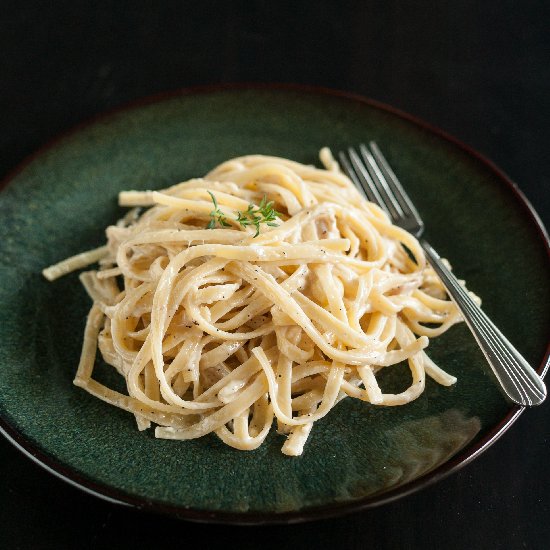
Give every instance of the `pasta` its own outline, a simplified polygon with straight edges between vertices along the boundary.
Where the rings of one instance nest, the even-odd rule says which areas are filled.
[[[156,438],[193,439],[212,433],[235,449],[253,450],[262,444],[275,421],[277,431],[285,436],[282,453],[300,456],[314,423],[331,411],[340,400],[349,397],[382,406],[404,405],[417,398],[424,391],[426,374],[445,387],[456,382],[424,353],[429,341],[462,319],[432,269],[426,263],[422,249],[412,235],[393,225],[382,210],[366,200],[340,170],[327,148],[320,153],[325,170],[280,158],[252,154],[224,162],[202,178],[183,182],[161,191],[121,192],[119,203],[132,208],[122,220],[106,229],[107,245],[69,259],[43,270],[49,280],[98,261],[100,269],[84,272],[79,276],[93,302],[86,324],[82,354],[74,383],[104,401],[133,413],[140,431],[155,425]],[[376,374],[406,360],[413,382],[400,394],[383,393]],[[107,387],[92,378],[97,348],[125,380],[127,395]]]

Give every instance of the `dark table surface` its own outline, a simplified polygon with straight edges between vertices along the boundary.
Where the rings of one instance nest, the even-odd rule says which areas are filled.
[[[550,4],[544,1],[506,1],[410,2],[394,0],[290,2],[141,2],[64,0],[51,3],[3,2],[0,12],[0,174],[4,174],[56,134],[100,112],[153,93],[195,85],[231,82],[293,82],[331,87],[365,95],[403,109],[447,131],[493,160],[516,182],[536,208],[547,227],[550,220],[550,177],[548,147],[550,143]],[[23,456],[5,440],[0,440],[0,548],[108,548],[183,547],[196,535],[206,548],[245,548],[291,546],[305,548],[360,548],[541,549],[550,547],[550,404],[525,412],[503,438],[470,465],[437,484],[392,504],[344,517],[299,525],[267,527],[206,526],[135,511],[104,502],[60,481]]]

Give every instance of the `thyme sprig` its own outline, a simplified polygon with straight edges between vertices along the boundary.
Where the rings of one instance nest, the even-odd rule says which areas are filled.
[[[259,205],[249,204],[247,210],[239,211],[237,213],[236,221],[243,227],[253,226],[257,229],[254,238],[258,236],[260,232],[260,226],[264,223],[269,226],[273,227],[277,227],[276,219],[280,214],[273,208],[274,202],[268,200],[265,194]],[[223,227],[229,227],[230,225],[226,220],[225,214],[220,210],[215,197],[212,192],[208,191],[212,199],[215,208],[210,213],[210,220],[206,229],[214,229],[218,224]]]
[[[274,222],[279,214],[273,207],[274,201],[268,201],[266,196],[264,195],[259,206],[249,204],[247,210],[237,212],[237,220],[242,227],[255,226],[256,232],[254,238],[258,236],[260,232],[260,225],[264,223],[269,226],[277,228],[278,224]]]
[[[214,209],[210,213],[210,220],[207,226],[207,229],[215,229],[217,222],[223,227],[230,227],[230,223],[227,222],[225,214],[220,210],[216,199],[212,192],[208,190],[207,191],[211,197],[212,201],[214,205]]]

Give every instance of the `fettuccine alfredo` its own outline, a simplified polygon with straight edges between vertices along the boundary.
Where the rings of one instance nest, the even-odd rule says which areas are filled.
[[[235,449],[252,450],[260,446],[276,421],[276,430],[285,436],[282,453],[299,456],[315,422],[331,411],[339,401],[349,396],[378,406],[404,405],[422,395],[427,375],[440,384],[450,386],[457,380],[439,368],[425,353],[428,342],[462,319],[433,270],[426,263],[422,249],[412,235],[392,224],[383,211],[367,201],[341,171],[327,149],[320,151],[325,170],[276,157],[249,155],[224,162],[201,179],[193,179],[160,191],[120,192],[119,203],[132,208],[124,218],[106,230],[107,244],[43,270],[49,280],[98,261],[100,268],[79,275],[93,302],[87,321],[81,358],[74,383],[99,398],[134,414],[140,431],[154,425],[156,438],[193,439],[212,433]],[[411,385],[399,394],[383,393],[376,375],[405,360],[411,373]],[[98,382],[92,377],[97,349],[125,380],[127,396]]]

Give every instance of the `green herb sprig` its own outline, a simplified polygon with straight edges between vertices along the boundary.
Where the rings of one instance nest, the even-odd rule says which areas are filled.
[[[207,191],[211,197],[212,201],[214,205],[214,209],[210,213],[210,220],[207,226],[207,229],[214,229],[218,223],[223,227],[230,227],[230,223],[226,222],[226,217],[222,211],[220,210],[216,199],[212,192],[211,193],[209,190]]]
[[[249,204],[247,210],[237,212],[236,221],[243,227],[253,226],[257,229],[254,238],[258,236],[260,232],[260,227],[263,222],[272,227],[277,227],[278,223],[275,221],[280,214],[273,208],[274,202],[268,201],[265,194],[259,205]],[[214,229],[218,224],[222,227],[229,227],[230,223],[227,222],[225,214],[220,210],[216,198],[212,192],[207,191],[210,195],[215,209],[210,212],[210,220],[206,229]]]
[[[247,210],[237,212],[237,221],[242,227],[255,226],[256,232],[254,238],[258,236],[260,232],[260,225],[264,223],[269,226],[273,227],[277,227],[279,224],[274,222],[279,214],[273,207],[274,201],[268,201],[266,196],[264,195],[259,206],[249,204]]]

